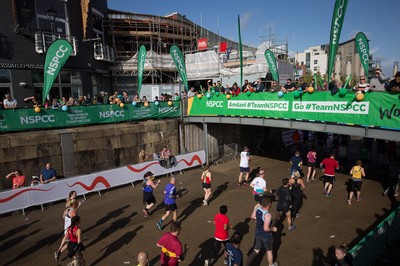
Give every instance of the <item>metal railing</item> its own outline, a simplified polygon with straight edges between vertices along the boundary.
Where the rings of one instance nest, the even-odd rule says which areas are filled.
[[[111,63],[115,61],[115,56],[114,49],[111,47],[107,45],[101,43],[95,42],[94,45],[94,59],[96,60],[100,60],[104,61],[111,62]]]
[[[50,45],[56,40],[60,39],[64,39],[70,42],[72,49],[71,56],[76,56],[78,52],[77,38],[73,36],[60,34],[56,34],[41,32],[36,32],[35,35],[35,51],[40,54],[45,54]]]
[[[400,207],[397,207],[392,213],[374,228],[352,248],[349,252],[352,257],[352,265],[359,266],[372,265],[373,263],[378,257],[381,254],[400,236]]]

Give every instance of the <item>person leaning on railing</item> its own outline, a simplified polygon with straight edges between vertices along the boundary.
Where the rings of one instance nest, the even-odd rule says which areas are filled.
[[[399,93],[400,91],[400,71],[398,71],[395,75],[393,80],[391,80],[387,88],[387,91],[390,92],[395,93]]]

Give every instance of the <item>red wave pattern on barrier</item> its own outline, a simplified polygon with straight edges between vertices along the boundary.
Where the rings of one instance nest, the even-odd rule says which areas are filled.
[[[191,165],[195,162],[193,161],[199,161],[197,162],[201,165],[202,163],[200,157],[198,155],[194,155],[191,160],[190,162],[186,161],[185,159],[181,159],[178,163],[183,161],[184,162],[185,162],[187,166],[193,166]]]
[[[68,187],[72,187],[76,185],[80,185],[81,186],[88,191],[91,191],[98,183],[102,183],[106,188],[110,188],[111,187],[107,180],[102,176],[97,176],[94,180],[92,184],[89,186],[87,186],[81,182],[77,182],[70,185],[67,184]]]
[[[181,159],[178,163],[182,162],[182,161],[186,163],[187,166],[193,166],[191,165],[195,162],[193,161],[199,161],[197,162],[201,165],[202,163],[200,157],[198,155],[194,155],[189,162],[187,160],[183,159]],[[153,162],[149,164],[143,167],[144,168],[137,169],[131,166],[127,166],[127,168],[134,172],[141,172],[148,168],[149,167],[154,164],[159,164],[159,162]]]
[[[148,168],[149,167],[154,164],[159,164],[159,162],[153,162],[149,164],[143,167],[144,168],[137,169],[133,167],[128,165],[127,168],[134,172],[141,172]]]
[[[11,200],[12,199],[23,193],[30,191],[49,191],[55,187],[54,185],[52,188],[48,189],[42,189],[32,188],[24,189],[6,198],[2,199],[0,199],[0,203],[4,203]]]

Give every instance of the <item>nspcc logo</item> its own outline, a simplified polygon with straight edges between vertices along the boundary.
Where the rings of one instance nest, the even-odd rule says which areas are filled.
[[[223,101],[207,101],[206,104],[207,107],[218,108],[223,108]]]
[[[55,116],[53,115],[44,115],[42,116],[30,116],[20,117],[20,119],[21,125],[28,124],[48,123],[54,123],[55,121]]]
[[[99,112],[99,117],[102,118],[107,118],[118,117],[122,117],[126,116],[124,114],[124,110],[118,110],[116,111],[109,111]]]

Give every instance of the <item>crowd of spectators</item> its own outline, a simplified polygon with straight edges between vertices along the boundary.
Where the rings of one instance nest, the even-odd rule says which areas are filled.
[[[207,86],[205,87],[200,86],[199,88],[191,87],[187,94],[188,98],[196,96],[198,94],[206,95],[208,93],[212,93],[229,94],[235,97],[241,93],[280,92],[285,93],[297,91],[302,92],[300,93],[306,92],[309,87],[313,87],[315,90],[322,91],[329,91],[333,94],[336,94],[343,85],[342,81],[335,79],[333,76],[328,84],[325,80],[320,83],[316,83],[314,79],[309,83],[305,82],[304,78],[300,77],[299,79],[293,80],[289,78],[284,85],[278,84],[280,83],[274,80],[265,84],[259,77],[256,81],[250,83],[248,79],[244,79],[244,84],[240,87],[236,82],[231,85],[233,86],[228,85],[222,86],[220,81],[214,82],[211,80],[207,80]],[[360,82],[353,87],[347,84],[346,89],[352,90],[361,93],[380,91],[386,91],[390,93],[396,93],[400,92],[400,72],[397,72],[394,77],[390,82],[386,82],[386,79],[379,68],[377,68],[374,76],[370,81],[372,85],[366,82],[367,81],[365,76],[360,76]]]

